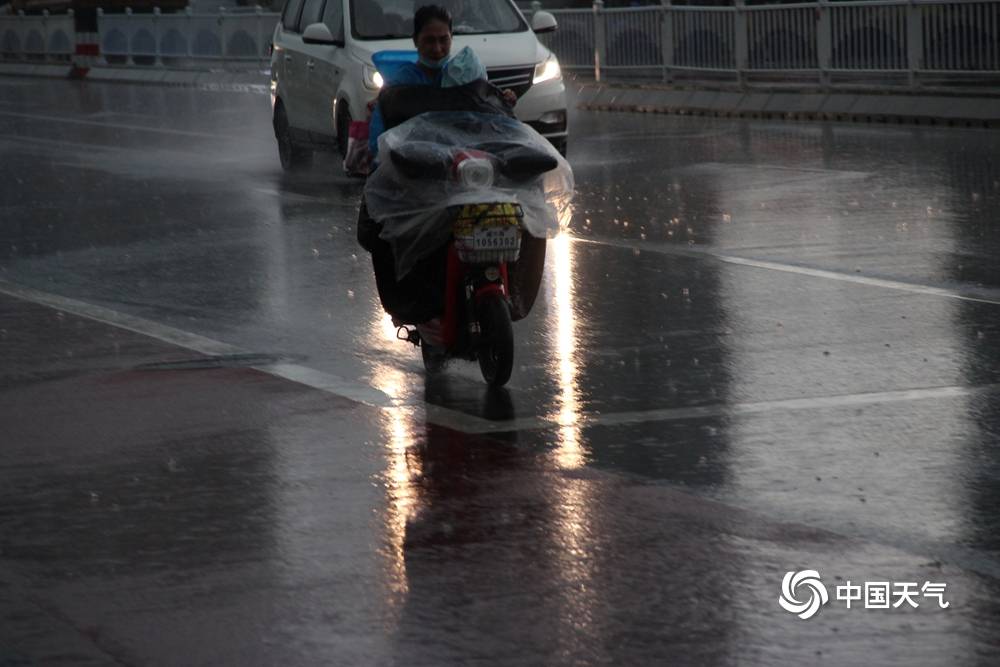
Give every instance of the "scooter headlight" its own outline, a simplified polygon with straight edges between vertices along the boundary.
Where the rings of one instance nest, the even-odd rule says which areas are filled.
[[[487,188],[493,185],[494,179],[494,167],[490,160],[482,158],[469,158],[462,161],[457,168],[457,173],[459,181],[465,186],[471,188]]]

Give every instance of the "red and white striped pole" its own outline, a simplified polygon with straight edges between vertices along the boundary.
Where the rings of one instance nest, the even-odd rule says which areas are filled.
[[[75,34],[76,38],[70,77],[81,79],[86,77],[92,67],[98,64],[100,59],[100,45],[97,16],[103,10],[83,9],[74,13]]]

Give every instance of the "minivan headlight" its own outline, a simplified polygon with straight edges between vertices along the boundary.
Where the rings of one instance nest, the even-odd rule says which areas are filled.
[[[555,54],[551,54],[546,60],[536,65],[534,73],[533,82],[534,85],[557,79],[561,77],[561,69]]]
[[[368,89],[378,90],[383,86],[384,80],[381,74],[373,67],[365,65],[363,68],[363,78],[364,84]]]

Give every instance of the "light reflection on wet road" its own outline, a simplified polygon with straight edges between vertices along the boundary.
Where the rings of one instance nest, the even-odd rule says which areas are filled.
[[[338,175],[335,160],[319,160],[315,171],[288,177],[279,171],[264,98],[249,94],[5,79],[0,119],[2,204],[0,272],[8,293],[24,287],[106,308],[324,374],[337,386],[385,397],[388,410],[365,407],[246,369],[130,371],[139,364],[192,359],[196,353],[4,297],[3,421],[14,425],[0,540],[1,585],[20,592],[36,586],[41,609],[56,608],[102,656],[130,662],[323,663],[335,655],[366,663],[447,664],[479,658],[504,663],[588,664],[640,662],[802,664],[825,656],[837,664],[975,664],[997,649],[1000,548],[997,387],[1000,383],[1000,170],[996,132],[595,114],[575,115],[570,155],[579,189],[569,233],[549,243],[543,290],[532,316],[515,326],[518,359],[508,391],[487,392],[475,366],[455,363],[441,382],[425,383],[417,352],[400,341],[377,301],[366,255],[353,241],[358,182]],[[842,579],[947,580],[955,606],[951,611],[875,612],[828,608],[809,624],[783,614],[775,604],[783,572],[808,567]],[[193,577],[196,582],[169,594],[157,577]],[[80,409],[93,412],[79,429],[70,427]],[[230,639],[212,637],[223,623],[234,628]],[[115,592],[104,602],[96,591],[110,581]],[[156,638],[147,630],[154,621],[169,629]],[[119,508],[98,514],[107,494]]]

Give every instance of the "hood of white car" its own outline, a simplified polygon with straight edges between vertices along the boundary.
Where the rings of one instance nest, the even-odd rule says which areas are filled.
[[[533,32],[527,31],[519,33],[508,33],[485,35],[454,35],[451,53],[456,53],[465,46],[469,46],[488,69],[519,66],[532,66],[544,59],[548,52],[538,42]],[[372,54],[382,50],[414,50],[413,42],[409,39],[386,40],[353,42],[351,50],[352,55],[366,64],[372,64]]]

